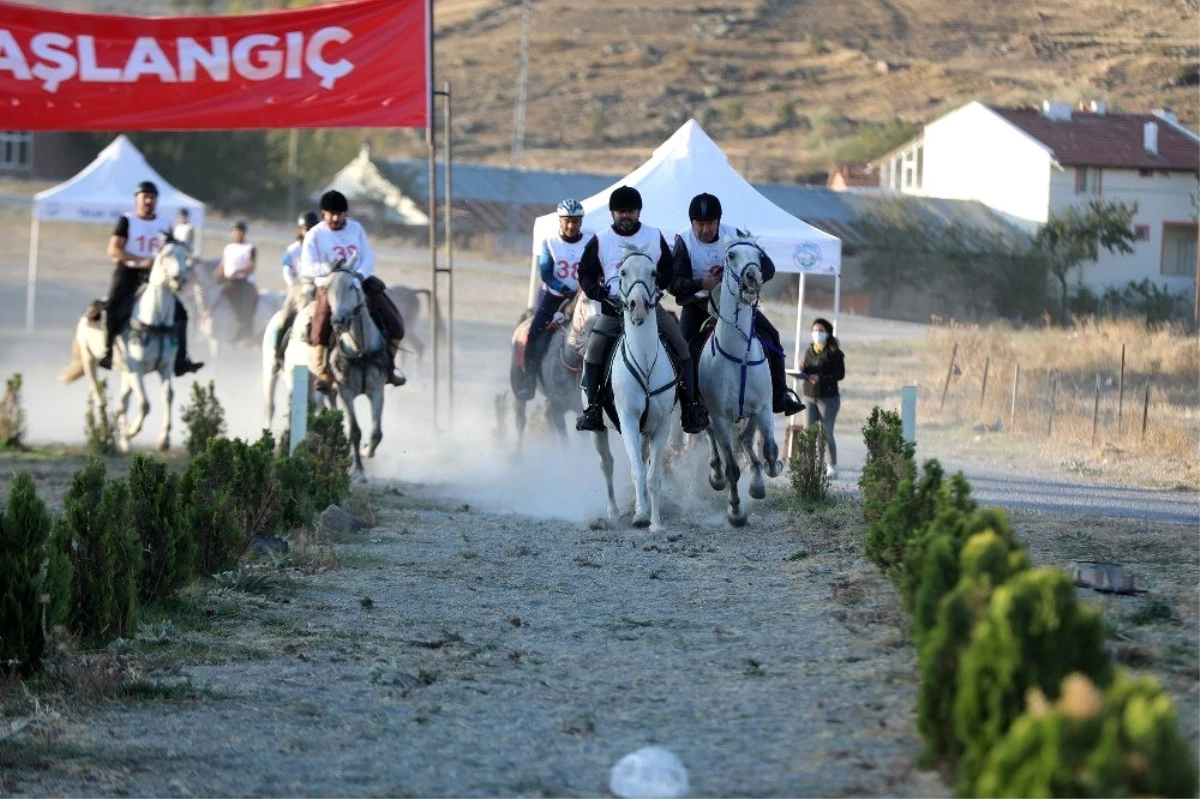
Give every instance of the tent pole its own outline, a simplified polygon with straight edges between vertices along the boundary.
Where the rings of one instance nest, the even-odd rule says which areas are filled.
[[[838,324],[840,308],[840,295],[841,287],[840,272],[835,275],[835,284],[833,310],[834,318],[833,322],[835,331],[838,329]]]
[[[34,328],[37,270],[38,247],[39,243],[39,219],[35,200],[31,213],[30,248],[28,264],[28,275],[26,313],[26,332],[32,332]]]
[[[799,284],[796,311],[795,344],[794,355],[794,369],[799,371],[802,367],[803,359],[803,353],[806,348],[804,345],[802,316],[805,291],[805,281],[806,275],[802,272],[799,277]]]

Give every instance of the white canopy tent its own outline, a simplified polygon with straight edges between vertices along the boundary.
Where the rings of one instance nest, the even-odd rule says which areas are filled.
[[[729,165],[726,155],[693,118],[683,125],[639,168],[614,185],[582,201],[585,213],[583,226],[596,231],[612,224],[607,201],[612,190],[623,184],[637,188],[643,197],[642,222],[660,229],[671,246],[675,234],[689,226],[688,207],[693,196],[706,191],[719,197],[723,210],[722,222],[753,233],[775,264],[778,273],[800,273],[794,355],[797,370],[804,350],[801,322],[805,275],[812,273],[835,277],[834,314],[836,327],[840,300],[841,240],[811,226],[784,211],[760,194]],[[532,234],[535,251],[542,239],[558,232],[557,214],[552,213],[537,218]],[[532,307],[540,277],[535,262],[531,267],[529,303]]]
[[[92,222],[112,225],[123,213],[134,210],[134,192],[138,182],[152,180],[158,187],[158,214],[163,220],[164,231],[172,228],[174,212],[186,207],[198,235],[203,226],[205,205],[169,184],[147,162],[141,153],[124,135],[120,135],[101,152],[91,164],[66,182],[35,195],[32,210],[27,292],[26,331],[32,331],[34,323],[40,221]]]

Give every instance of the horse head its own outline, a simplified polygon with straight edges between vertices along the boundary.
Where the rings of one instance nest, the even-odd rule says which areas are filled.
[[[648,248],[640,248],[627,246],[619,267],[618,277],[621,302],[624,309],[629,315],[634,325],[641,325],[659,303],[661,295],[657,287],[656,259],[650,255]]]
[[[364,301],[363,291],[355,274],[340,261],[330,272],[327,287],[331,319],[334,330],[340,334],[349,328],[356,314],[363,305]]]
[[[757,302],[763,285],[762,272],[762,262],[764,252],[758,244],[757,239],[749,234],[738,230],[738,236],[725,238],[726,254],[724,272],[722,279],[724,287],[732,293],[739,302],[753,304]]]
[[[151,273],[151,282],[166,283],[172,292],[178,292],[187,280],[190,267],[190,250],[185,244],[176,240],[168,233],[164,233],[161,239],[161,243]]]

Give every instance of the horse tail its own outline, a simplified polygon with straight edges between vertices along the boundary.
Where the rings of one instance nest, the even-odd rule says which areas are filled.
[[[78,335],[74,335],[72,339],[71,361],[65,370],[61,373],[59,378],[61,383],[65,385],[69,384],[80,378],[84,375],[84,370],[82,362],[81,350]]]

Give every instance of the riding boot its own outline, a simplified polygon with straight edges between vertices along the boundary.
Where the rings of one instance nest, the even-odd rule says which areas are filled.
[[[793,391],[787,387],[786,382],[785,365],[783,356],[768,350],[766,355],[770,371],[773,397],[773,413],[791,416],[804,410],[805,406]]]
[[[395,359],[400,349],[401,343],[401,339],[392,339],[388,341],[389,363],[393,366],[387,380],[388,384],[395,386],[403,386],[406,382],[405,376],[400,372],[399,367],[395,365]]]
[[[695,373],[691,359],[679,363],[678,393],[681,405],[681,423],[684,431],[690,434],[697,434],[705,430],[710,425],[707,410],[702,401],[697,398],[693,378]]]
[[[604,368],[603,364],[595,364],[585,361],[583,373],[583,386],[585,390],[588,404],[581,415],[577,419],[575,428],[579,431],[604,431],[603,410],[599,400],[599,396]]]
[[[203,362],[193,362],[189,360],[187,352],[187,321],[185,317],[176,322],[176,328],[177,348],[175,364],[175,376],[180,377],[197,371],[203,367]]]
[[[104,353],[97,363],[100,368],[108,369],[112,369],[113,353],[114,342],[119,332],[114,329],[114,325],[108,321],[106,314],[105,348]]]
[[[333,379],[327,363],[328,347],[324,345],[314,345],[312,351],[310,366],[313,372],[317,390],[325,392],[331,390]]]

